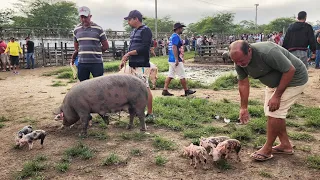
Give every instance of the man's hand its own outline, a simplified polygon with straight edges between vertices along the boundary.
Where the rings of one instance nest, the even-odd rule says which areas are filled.
[[[273,112],[279,109],[280,107],[280,103],[281,97],[278,97],[274,96],[269,100],[268,104],[269,108],[269,111]]]
[[[176,60],[175,63],[176,66],[180,65],[179,64],[179,60]]]
[[[248,109],[241,108],[239,114],[240,123],[243,124],[247,124],[248,123],[250,118],[249,115]]]

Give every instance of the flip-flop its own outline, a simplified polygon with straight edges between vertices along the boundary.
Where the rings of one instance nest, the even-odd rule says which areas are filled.
[[[272,153],[271,156],[269,156],[255,152],[251,154],[250,157],[252,157],[254,160],[262,162],[265,161],[269,160],[273,158],[273,157]],[[256,158],[255,155],[261,156],[264,158]]]
[[[283,150],[276,148],[272,148],[272,154],[280,154],[293,155],[294,153],[293,149],[291,152],[287,152]]]

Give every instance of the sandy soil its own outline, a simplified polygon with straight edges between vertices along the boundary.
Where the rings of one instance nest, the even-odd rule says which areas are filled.
[[[319,171],[307,168],[305,164],[305,157],[310,154],[296,149],[295,155],[291,156],[276,155],[272,160],[262,163],[253,162],[248,155],[255,150],[245,147],[241,152],[242,163],[231,162],[232,170],[220,171],[211,165],[208,170],[194,169],[189,165],[189,160],[181,156],[181,148],[191,142],[178,133],[156,128],[149,124],[149,133],[154,134],[159,134],[178,143],[178,149],[174,151],[155,151],[150,137],[144,141],[124,141],[119,138],[121,132],[129,131],[109,125],[106,131],[109,137],[105,142],[90,137],[83,140],[85,144],[96,150],[94,158],[86,161],[78,159],[72,161],[69,172],[62,174],[58,172],[53,168],[62,157],[65,150],[74,145],[80,140],[77,135],[79,130],[75,129],[66,131],[57,130],[61,123],[53,121],[53,112],[61,103],[67,91],[73,84],[60,87],[51,87],[52,81],[59,81],[53,77],[40,76],[45,72],[51,71],[57,68],[39,68],[34,70],[21,70],[19,75],[14,75],[10,72],[0,73],[0,115],[10,119],[0,131],[1,144],[0,149],[0,179],[7,180],[13,178],[13,174],[22,169],[24,163],[28,160],[33,159],[36,155],[43,154],[47,156],[49,167],[44,172],[45,179],[256,179],[264,179],[258,174],[262,171],[270,173],[273,179],[320,179]],[[14,142],[14,136],[18,130],[31,122],[26,122],[25,118],[34,119],[33,126],[37,129],[45,129],[48,133],[44,148],[40,150],[40,143],[36,142],[33,150],[29,151],[25,148],[17,150],[13,148]],[[319,79],[320,71],[310,70],[310,79],[308,87],[298,103],[308,106],[320,106],[320,97],[317,92],[320,87]],[[239,96],[237,90],[217,91],[197,89],[196,97],[206,98],[215,101],[225,98],[238,102]],[[130,158],[127,164],[107,167],[101,165],[104,158],[112,152],[116,153],[124,159],[130,157],[130,151],[133,147],[143,151],[143,156]],[[155,166],[154,159],[157,154],[163,155],[170,160],[164,167]],[[264,92],[262,88],[251,90],[250,99],[263,100]],[[312,147],[312,153],[320,153],[319,139],[320,135],[319,131],[312,134],[318,139],[315,143],[306,143]],[[154,96],[161,96],[161,90],[153,90]],[[304,142],[294,141],[297,146],[306,144]],[[177,95],[183,94],[183,91],[173,91]],[[98,128],[95,124],[89,131],[93,131]],[[132,131],[138,131],[137,127]]]

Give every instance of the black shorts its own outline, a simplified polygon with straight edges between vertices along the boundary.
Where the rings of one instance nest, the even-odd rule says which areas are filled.
[[[14,65],[18,66],[19,64],[19,56],[10,56],[10,60],[12,67]]]

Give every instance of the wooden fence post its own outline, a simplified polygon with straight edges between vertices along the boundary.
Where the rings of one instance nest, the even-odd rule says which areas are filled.
[[[58,62],[57,51],[57,43],[55,43],[55,47],[54,50],[55,54],[55,58],[56,66],[58,66]]]
[[[70,64],[68,62],[68,56],[67,43],[65,43],[65,60],[66,64]]]
[[[42,53],[43,63],[43,68],[45,65],[45,50],[44,46],[45,48],[43,38],[41,39],[42,41],[41,45],[42,49]]]
[[[22,52],[23,60],[23,64],[22,68],[25,68],[25,46],[24,44],[22,50],[23,54]],[[20,67],[21,67],[21,66],[20,65]]]
[[[63,42],[61,42],[61,47],[60,45],[61,49],[61,56],[62,62],[62,66],[64,66],[64,62],[63,51]]]
[[[49,46],[49,43],[47,43],[47,49],[49,57],[49,63],[51,67],[51,54]]]

